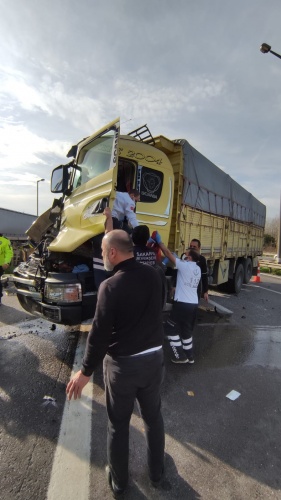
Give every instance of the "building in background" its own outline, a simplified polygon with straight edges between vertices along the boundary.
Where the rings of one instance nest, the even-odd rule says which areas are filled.
[[[25,256],[26,252],[24,249],[24,244],[26,244],[28,240],[28,237],[25,233],[26,231],[32,224],[37,218],[35,215],[27,214],[11,210],[0,208],[0,232],[10,240],[12,244],[14,252],[13,263],[13,267],[17,265],[21,261],[25,260]]]

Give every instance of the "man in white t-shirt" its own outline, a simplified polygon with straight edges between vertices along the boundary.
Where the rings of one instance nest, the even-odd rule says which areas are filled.
[[[122,229],[126,230],[129,229],[128,224],[133,228],[139,225],[136,217],[135,210],[135,204],[140,198],[140,193],[135,189],[130,189],[129,193],[125,192],[121,192],[117,191],[112,210],[113,226],[114,229]]]
[[[187,249],[185,255],[185,261],[171,253],[169,249],[162,243],[159,233],[156,233],[155,240],[164,254],[177,268],[177,281],[171,315],[166,324],[166,329],[172,352],[172,356],[171,361],[175,363],[194,363],[193,346],[193,331],[195,324],[198,305],[198,297],[197,290],[201,277],[201,268],[197,265],[198,257],[198,253],[192,249]]]

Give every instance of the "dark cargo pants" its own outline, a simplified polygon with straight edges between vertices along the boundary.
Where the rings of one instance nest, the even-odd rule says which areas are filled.
[[[137,400],[144,423],[147,446],[147,456],[149,477],[153,481],[158,481],[162,475],[164,464],[164,449],[165,443],[164,426],[161,411],[161,403],[160,390],[164,374],[163,349],[151,353],[130,357],[119,357],[113,358],[107,354],[104,360],[104,377],[106,392],[106,402],[108,417],[107,452],[109,465],[114,483],[122,490],[126,487],[128,480],[129,438],[129,425],[134,406],[134,401]]]

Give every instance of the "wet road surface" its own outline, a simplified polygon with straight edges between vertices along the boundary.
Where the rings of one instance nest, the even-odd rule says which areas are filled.
[[[146,472],[144,430],[137,406],[132,419],[130,450],[130,480],[126,498],[130,500],[141,499],[197,499],[216,500],[281,499],[281,390],[281,334],[280,317],[281,281],[262,275],[262,282],[245,285],[239,297],[212,293],[212,299],[233,312],[232,317],[222,318],[207,307],[200,309],[194,338],[196,361],[194,365],[175,365],[170,362],[168,344],[165,342],[166,373],[162,399],[166,436],[166,476],[161,489],[155,490],[148,484]],[[38,323],[21,312],[30,326],[19,328],[2,323],[0,347],[1,351],[0,391],[1,445],[6,460],[1,459],[1,482],[5,500],[15,499],[24,500],[31,498],[42,500],[46,498],[65,399],[64,392],[71,368],[78,333],[59,327],[53,332],[48,322]],[[89,489],[85,500],[113,498],[105,481],[104,468],[106,461],[106,411],[101,368],[94,374]],[[47,394],[54,396],[57,405],[42,406],[43,398]],[[233,389],[241,394],[235,401],[229,400],[226,396]],[[77,455],[70,442],[70,452]]]

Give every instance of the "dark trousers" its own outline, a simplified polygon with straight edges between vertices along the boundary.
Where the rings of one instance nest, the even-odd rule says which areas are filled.
[[[108,462],[114,482],[118,488],[124,489],[128,481],[129,437],[129,425],[134,406],[134,401],[137,400],[144,423],[147,446],[147,455],[149,478],[154,481],[159,480],[162,474],[164,465],[164,449],[165,443],[164,426],[161,411],[161,403],[160,390],[164,374],[163,349],[150,353],[132,357],[119,357],[113,358],[107,354],[104,359],[104,377],[106,392],[106,403],[108,418],[107,449]]]
[[[187,355],[193,356],[193,332],[196,321],[197,315],[198,304],[185,303],[174,301],[172,311],[170,317],[172,321],[167,320],[166,326],[166,330],[170,343],[173,342],[174,343],[180,340],[185,351]]]
[[[113,227],[113,229],[121,229],[125,231],[129,234],[133,233],[132,232],[132,230],[128,224],[126,219],[123,221],[119,221],[116,217],[112,217]]]

